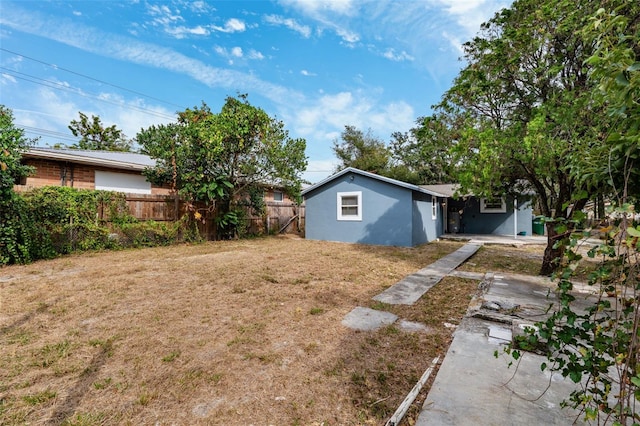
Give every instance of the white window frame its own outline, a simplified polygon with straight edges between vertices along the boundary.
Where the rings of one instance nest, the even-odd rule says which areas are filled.
[[[432,196],[432,205],[431,207],[432,219],[435,220],[437,219],[437,198],[434,196]]]
[[[480,213],[506,213],[506,201],[504,197],[497,197],[492,199],[484,198],[480,198]],[[497,204],[498,198],[501,203],[501,207],[494,207],[491,205]],[[487,206],[488,203],[490,206]]]
[[[284,195],[283,191],[273,191],[273,198],[274,202],[284,202]],[[276,199],[276,194],[280,194],[280,199]]]
[[[337,192],[337,221],[362,221],[362,191],[354,191],[352,192]],[[357,214],[353,215],[349,214],[347,215],[343,214],[343,198],[351,198],[356,196],[357,204],[356,203],[357,210]],[[345,207],[350,207],[353,205],[348,205]]]

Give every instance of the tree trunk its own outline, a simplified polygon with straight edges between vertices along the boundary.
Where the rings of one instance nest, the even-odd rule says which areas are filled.
[[[556,232],[556,222],[550,221],[546,222],[547,236],[548,236],[547,245],[545,249],[541,268],[539,274],[545,276],[549,276],[559,268],[564,252],[563,244],[556,247],[556,242],[564,236]]]

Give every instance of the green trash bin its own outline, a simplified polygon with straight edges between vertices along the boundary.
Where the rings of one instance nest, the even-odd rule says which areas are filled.
[[[545,223],[544,216],[535,216],[532,222],[532,233],[536,235],[544,235],[545,229]]]

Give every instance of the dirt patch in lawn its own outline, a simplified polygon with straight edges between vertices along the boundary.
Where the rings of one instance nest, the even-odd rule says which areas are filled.
[[[452,325],[458,323],[479,283],[449,276],[413,306],[387,306],[370,299],[400,279],[460,247],[462,243],[442,241],[410,249],[310,241],[288,237],[85,254],[0,269],[0,424],[194,424],[319,425],[382,424],[395,410],[435,357],[444,355],[451,339]],[[373,332],[357,332],[341,325],[342,318],[356,306],[388,310],[407,320],[425,323],[427,331],[407,331],[395,325]]]

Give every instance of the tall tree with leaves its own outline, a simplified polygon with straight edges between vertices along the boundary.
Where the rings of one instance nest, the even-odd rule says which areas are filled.
[[[157,167],[147,172],[149,176],[174,183],[176,189],[184,199],[193,204],[204,203],[215,209],[218,222],[218,236],[223,237],[233,235],[237,229],[240,210],[238,204],[244,198],[249,199],[252,191],[265,185],[282,186],[288,194],[299,199],[301,188],[301,173],[306,167],[305,140],[291,138],[281,121],[271,117],[263,110],[250,104],[244,94],[236,98],[228,97],[219,113],[212,113],[206,104],[179,113],[178,123],[174,125],[152,127],[139,133],[136,138],[143,150],[158,161]]]
[[[461,125],[454,149],[455,161],[459,166],[458,179],[464,189],[480,196],[499,196],[507,194],[523,183],[535,194],[542,213],[551,220],[547,225],[549,239],[540,274],[550,274],[559,266],[557,260],[562,257],[563,247],[557,243],[564,230],[556,227],[553,219],[573,218],[575,212],[580,211],[589,198],[606,189],[601,182],[581,180],[572,168],[576,165],[572,160],[577,154],[602,143],[608,124],[602,117],[602,109],[591,97],[593,86],[588,79],[588,69],[583,62],[593,53],[594,44],[584,40],[580,33],[601,2],[593,0],[570,1],[566,0],[516,0],[510,8],[504,9],[483,25],[481,35],[464,45],[465,55],[468,64],[460,73],[437,107],[437,113],[451,116]]]
[[[545,318],[526,330],[523,336],[517,336],[505,351],[517,360],[521,357],[521,350],[544,350],[546,361],[541,364],[541,369],[559,373],[579,384],[560,405],[578,409],[586,421],[604,425],[637,425],[640,418],[640,227],[636,218],[636,205],[639,199],[639,174],[637,165],[640,160],[640,3],[636,2],[602,2],[606,8],[599,9],[580,32],[586,42],[595,47],[593,54],[586,61],[593,90],[592,104],[604,108],[603,118],[609,123],[601,143],[592,143],[568,159],[577,177],[586,184],[608,187],[615,220],[597,228],[602,240],[587,251],[587,255],[598,262],[587,278],[590,296],[587,301],[573,292],[575,275],[582,259],[581,240],[592,236],[592,229],[566,236],[566,261],[562,273],[558,274],[557,303]]]
[[[385,143],[373,135],[370,128],[366,133],[353,126],[347,125],[341,134],[341,141],[334,140],[333,145],[333,150],[340,163],[337,167],[337,171],[350,167],[356,168],[373,173],[382,175],[386,175],[390,164],[390,152]]]
[[[419,185],[451,183],[455,181],[455,165],[450,150],[452,141],[456,138],[453,127],[446,120],[446,116],[435,116],[421,117],[416,122],[417,126],[406,133],[395,132],[392,136],[392,140],[390,144],[391,160],[387,176],[403,181]]]
[[[74,136],[81,138],[77,145],[71,147],[75,149],[95,150],[118,151],[130,151],[132,147],[132,141],[127,139],[123,132],[114,125],[106,127],[102,124],[100,117],[92,115],[90,120],[86,114],[79,112],[80,120],[72,120],[68,127]]]

